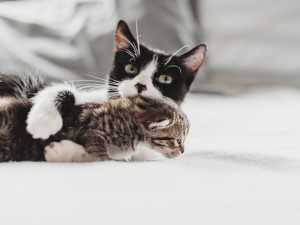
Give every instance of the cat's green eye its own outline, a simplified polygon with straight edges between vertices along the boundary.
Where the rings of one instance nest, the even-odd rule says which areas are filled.
[[[131,64],[127,64],[125,67],[125,72],[130,75],[136,75],[138,71],[136,67],[135,66]]]
[[[158,82],[162,84],[168,84],[172,83],[173,78],[171,76],[167,75],[160,75],[158,78]]]

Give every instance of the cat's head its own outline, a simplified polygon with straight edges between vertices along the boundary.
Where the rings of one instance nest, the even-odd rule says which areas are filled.
[[[110,76],[110,86],[109,91],[111,96],[131,97],[139,95],[147,97],[162,98],[162,96],[168,97],[178,102],[182,102],[204,60],[206,51],[206,46],[202,43],[188,52],[180,56],[165,53],[159,50],[154,50],[144,46],[139,43],[139,36],[136,41],[125,22],[121,20],[118,24],[116,32],[114,54],[115,54],[113,67]]]
[[[179,106],[170,99],[166,98],[158,99],[139,97],[134,98],[135,104],[133,108],[136,114],[137,121],[139,122],[139,126],[145,138],[146,143],[153,149],[162,154],[168,158],[173,158],[183,153],[184,151],[184,143],[186,139],[189,129],[189,123],[187,118],[183,111],[179,107]]]

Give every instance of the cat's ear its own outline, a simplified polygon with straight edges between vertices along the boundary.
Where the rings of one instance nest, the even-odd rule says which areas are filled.
[[[199,45],[188,52],[184,54],[179,57],[180,60],[189,72],[190,71],[195,77],[197,74],[197,73],[204,61],[205,56],[207,49],[206,45],[205,44],[201,44]]]
[[[117,28],[115,38],[115,46],[114,51],[115,53],[123,49],[127,49],[133,46],[131,45],[136,42],[128,26],[125,21],[121,20],[120,20],[117,26]]]

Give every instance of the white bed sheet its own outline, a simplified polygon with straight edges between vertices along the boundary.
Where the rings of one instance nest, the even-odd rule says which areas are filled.
[[[239,96],[214,96],[190,94],[183,106],[190,119],[191,125],[190,135],[186,143],[186,152],[181,156],[173,160],[163,160],[144,162],[106,162],[79,164],[29,163],[0,163],[0,216],[1,224],[44,224],[90,224],[131,224],[185,224],[189,225],[210,224],[271,224],[300,225],[300,153],[300,91],[289,89],[279,89],[277,90],[264,90]]]

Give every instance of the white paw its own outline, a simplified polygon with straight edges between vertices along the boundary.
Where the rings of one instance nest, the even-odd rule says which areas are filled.
[[[63,121],[61,116],[57,109],[53,106],[47,107],[46,108],[36,107],[38,105],[34,105],[28,115],[27,122],[27,131],[32,135],[34,139],[39,139],[37,138],[45,139],[49,138],[49,136],[54,134],[58,132],[62,127],[63,125]]]
[[[49,145],[45,147],[45,151],[44,155],[47,162],[80,162],[85,161],[86,155],[86,151],[84,147],[71,141],[67,140],[63,140],[59,142],[53,142]]]

